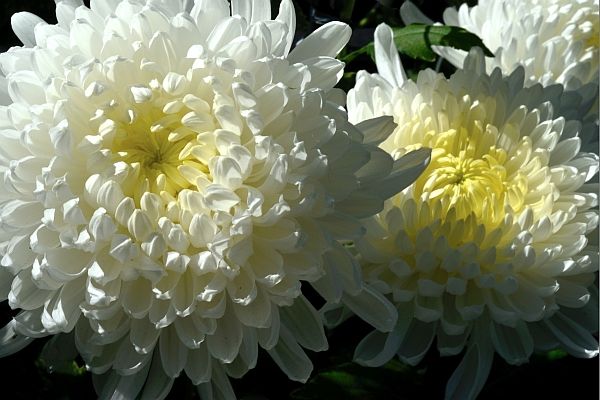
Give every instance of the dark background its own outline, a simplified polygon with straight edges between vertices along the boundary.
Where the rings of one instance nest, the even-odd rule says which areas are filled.
[[[460,356],[441,358],[432,350],[420,365],[413,368],[394,361],[384,367],[376,369],[364,368],[350,363],[354,347],[370,329],[360,321],[351,319],[329,334],[330,351],[322,353],[309,353],[315,367],[312,377],[306,385],[290,381],[263,351],[260,355],[257,367],[240,380],[231,379],[239,398],[298,399],[442,399],[447,380],[460,361]],[[497,356],[490,375],[480,399],[567,399],[598,399],[598,358],[587,360],[575,359],[559,351],[533,356],[530,363],[519,367],[508,365]],[[40,355],[46,339],[38,339],[30,346],[14,355],[0,359],[1,399],[90,399],[96,397],[89,374],[85,372],[80,358],[58,371],[48,372]],[[402,25],[397,10],[402,0],[357,0],[352,8],[352,2],[337,0],[321,1],[313,0],[294,0],[298,22],[298,39],[330,19],[344,20],[353,27],[354,33],[348,49],[353,50],[370,41],[375,27],[380,21],[395,26]],[[48,22],[55,23],[53,0],[0,0],[1,51],[20,44],[10,27],[10,16],[17,11],[31,11]],[[463,3],[459,0],[436,1],[414,1],[431,18],[439,22],[444,8]],[[360,56],[347,66],[342,86],[348,88],[353,85],[355,72],[361,69],[374,70],[374,65],[367,56]],[[169,396],[170,399],[198,399],[194,388],[186,377],[182,376],[176,382]],[[435,67],[437,63],[428,63],[402,58],[410,77],[423,67]],[[0,327],[9,321],[14,313],[4,301],[0,306]],[[441,64],[441,70],[446,73],[452,73],[452,66]],[[278,0],[272,0],[274,13],[277,9]]]

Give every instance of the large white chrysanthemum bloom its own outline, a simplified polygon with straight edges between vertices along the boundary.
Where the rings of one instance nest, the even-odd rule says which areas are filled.
[[[559,83],[572,90],[591,82],[598,82],[599,72],[600,17],[598,0],[480,0],[473,8],[464,3],[457,9],[453,7],[447,8],[444,12],[443,18],[446,25],[459,26],[479,36],[483,42],[494,54],[494,58],[486,58],[486,66],[488,74],[498,66],[507,75],[520,66],[524,66],[525,76],[525,84],[528,86],[539,82],[545,85]],[[449,47],[436,47],[436,51],[458,68],[462,68],[467,52]],[[410,1],[403,4],[402,13],[405,22],[433,22],[421,14]]]
[[[384,199],[411,183],[427,162],[427,150],[396,161],[375,145],[395,128],[389,116],[350,126],[343,110],[326,97],[341,75],[344,64],[334,58],[350,37],[348,25],[330,22],[307,37],[290,52],[296,22],[291,1],[284,0],[274,21],[268,0],[198,0],[194,2],[163,0],[92,0],[89,9],[79,0],[58,0],[56,10],[58,25],[49,25],[30,13],[17,13],[12,20],[14,31],[24,44],[1,55],[0,126],[0,298],[21,311],[0,332],[0,356],[13,353],[38,337],[56,335],[50,345],[60,348],[73,342],[94,375],[100,397],[159,398],[166,396],[174,379],[183,371],[206,397],[233,397],[227,376],[239,377],[256,364],[258,347],[264,348],[291,379],[306,380],[313,367],[302,348],[319,351],[328,347],[319,315],[301,293],[301,281],[311,282],[330,301],[343,301],[351,294],[348,305],[381,331],[394,328],[396,310],[380,293],[362,287],[359,266],[336,240],[356,240],[365,230],[359,219],[381,211]]]
[[[365,237],[356,241],[365,279],[398,305],[398,323],[391,333],[372,332],[358,345],[355,356],[361,364],[379,366],[397,354],[404,362],[417,365],[432,345],[443,355],[455,355],[466,349],[465,356],[449,382],[446,397],[462,399],[474,398],[484,385],[495,352],[510,364],[526,363],[533,351],[562,347],[576,357],[592,357],[598,354],[598,344],[592,333],[598,329],[598,298],[594,280],[598,265],[597,246],[590,245],[586,236],[598,226],[598,185],[589,182],[599,172],[598,155],[580,151],[581,118],[593,102],[593,97],[584,100],[577,92],[564,92],[562,85],[523,87],[524,75],[522,67],[505,77],[498,68],[487,75],[481,50],[472,52],[461,69],[448,79],[432,70],[421,71],[416,82],[406,80],[389,28],[383,24],[376,30],[375,47],[378,74],[359,73],[355,87],[348,95],[348,114],[354,122],[380,115],[393,115],[398,127],[380,146],[397,157],[412,148],[431,147],[431,163],[415,183],[388,201],[383,211],[370,221]]]

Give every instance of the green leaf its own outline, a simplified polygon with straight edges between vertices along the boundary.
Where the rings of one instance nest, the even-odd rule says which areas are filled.
[[[441,25],[412,24],[402,28],[394,28],[394,41],[399,51],[413,58],[428,61],[435,61],[436,55],[430,47],[434,45],[439,46],[447,46],[467,51],[473,47],[477,46],[483,49],[486,56],[493,57],[493,53],[484,45],[482,40],[477,36],[460,27]]]
[[[341,3],[339,13],[341,19],[347,21],[349,21],[352,17],[352,16],[354,9],[355,4],[355,0],[346,0],[339,3]]]
[[[493,53],[485,46],[480,38],[464,29],[459,27],[440,25],[412,24],[402,28],[393,28],[394,36],[394,41],[398,51],[412,58],[431,62],[435,61],[437,56],[430,47],[433,46],[447,46],[467,51],[473,47],[477,46],[482,48],[486,56],[493,57]],[[342,62],[349,63],[359,56],[365,54],[370,56],[373,61],[375,59],[374,50],[374,43],[371,42],[366,45],[341,57]]]
[[[364,54],[369,55],[374,62],[375,57],[374,54],[374,45],[372,41],[366,45],[356,50],[346,54],[340,56],[340,60],[347,64],[353,61],[357,57]]]
[[[73,376],[79,376],[85,373],[86,369],[85,366],[79,366],[75,360],[77,357],[77,351],[73,339],[73,333],[56,335],[46,342],[36,362],[37,366],[45,370],[49,373],[55,373]]]
[[[64,361],[53,363],[49,366],[44,359],[38,359],[36,362],[36,366],[41,369],[49,373],[55,373],[63,375],[74,376],[80,376],[86,373],[86,366],[79,366],[77,362],[73,360],[71,361]]]
[[[392,360],[382,367],[378,368],[363,367],[351,362],[342,363],[334,368],[325,370],[317,374],[302,387],[291,393],[291,399],[302,400],[325,398],[331,400],[339,399],[356,400],[365,400],[386,398],[387,399],[404,399],[407,394],[405,387],[409,384],[422,381],[423,377],[414,369],[396,360]]]
[[[567,352],[561,349],[556,349],[546,353],[546,358],[551,361],[559,360],[560,359],[565,358],[568,354]]]

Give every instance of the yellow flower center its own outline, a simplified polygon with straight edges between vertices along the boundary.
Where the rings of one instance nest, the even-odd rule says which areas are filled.
[[[181,172],[181,166],[186,165],[196,169],[206,174],[208,170],[206,166],[184,152],[187,142],[186,140],[169,139],[169,134],[180,124],[174,117],[172,126],[164,126],[160,124],[153,124],[152,112],[135,119],[132,123],[122,127],[122,133],[116,136],[112,144],[112,151],[115,156],[116,161],[122,161],[128,164],[133,168],[136,179],[138,185],[145,186],[154,193],[165,191],[173,195],[183,189],[187,188],[192,185],[186,180]]]
[[[457,154],[453,154],[446,148],[435,148],[432,154],[432,160],[427,171],[416,181],[415,191],[420,196],[426,192],[430,200],[439,198],[445,209],[455,208],[459,218],[463,218],[474,212],[479,218],[483,213],[483,206],[488,198],[502,199],[505,191],[505,170],[492,155],[486,155],[481,159],[470,158],[468,150],[460,150]],[[499,151],[498,155],[505,156],[504,151]]]
[[[128,104],[126,109],[118,107],[105,111],[105,115],[114,124],[112,141],[109,148],[114,162],[123,162],[129,166],[127,187],[134,188],[131,194],[137,201],[141,194],[148,191],[158,194],[167,193],[175,198],[180,191],[200,184],[198,179],[211,180],[207,163],[216,150],[210,133],[214,128],[213,120],[203,112],[204,121],[199,121],[199,113],[183,105],[182,101],[161,97],[159,91],[155,90],[153,96],[158,99]],[[195,97],[196,103],[203,101]]]
[[[594,19],[586,21],[579,26],[586,48],[590,48],[597,49],[600,47],[600,24],[595,17]]]
[[[432,148],[431,163],[412,186],[414,198],[429,202],[432,207],[435,203],[442,221],[449,220],[462,220],[472,217],[488,229],[494,229],[504,219],[507,205],[515,213],[519,213],[528,205],[534,212],[541,211],[545,203],[542,199],[537,203],[528,197],[529,187],[527,175],[533,169],[543,168],[545,163],[541,155],[532,154],[531,138],[509,139],[510,133],[502,135],[494,125],[484,123],[480,120],[468,121],[460,121],[442,132],[427,128],[420,118],[415,116],[411,122],[399,128],[403,131],[395,134],[395,139],[386,142],[381,146],[393,153],[396,148],[402,152],[424,147]],[[498,144],[499,136],[503,136],[503,147]],[[513,147],[510,156],[506,149]],[[541,175],[548,175],[544,169]]]

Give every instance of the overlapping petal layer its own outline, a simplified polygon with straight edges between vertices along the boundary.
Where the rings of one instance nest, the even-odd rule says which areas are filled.
[[[355,240],[365,232],[360,219],[381,211],[383,200],[410,184],[427,163],[427,150],[395,161],[377,146],[377,138],[386,136],[395,128],[389,116],[354,126],[348,123],[344,110],[326,99],[342,72],[343,64],[333,58],[347,42],[351,30],[343,23],[330,23],[315,31],[290,52],[295,24],[292,2],[283,0],[277,18],[272,19],[268,0],[215,1],[177,2],[172,1],[96,0],[87,8],[78,1],[57,1],[58,25],[49,25],[30,14],[15,14],[12,26],[27,47],[14,48],[0,56],[4,90],[0,112],[0,213],[1,297],[20,312],[1,334],[1,355],[13,353],[37,337],[55,335],[52,346],[75,344],[95,377],[99,396],[162,398],[182,370],[206,396],[233,396],[227,376],[239,377],[256,364],[258,347],[264,348],[291,379],[306,380],[313,366],[302,349],[323,350],[327,345],[319,315],[301,293],[301,281],[312,282],[329,301],[344,301],[346,292],[362,299],[351,306],[379,329],[391,331],[396,321],[395,309],[377,292],[363,287],[358,265],[336,240]]]
[[[447,78],[430,70],[421,71],[415,82],[405,80],[395,48],[391,45],[392,31],[382,24],[375,35],[379,74],[359,73],[355,87],[348,95],[348,111],[354,122],[380,115],[393,115],[398,127],[380,146],[397,157],[414,148],[432,148],[431,164],[413,185],[386,202],[385,209],[368,224],[366,236],[356,242],[366,280],[397,304],[399,319],[395,329],[389,335],[374,331],[360,343],[354,356],[365,365],[381,365],[396,354],[408,364],[417,364],[434,343],[441,355],[455,355],[467,347],[465,357],[448,384],[447,398],[474,398],[481,389],[488,375],[494,351],[511,364],[524,364],[535,349],[546,350],[560,346],[576,357],[592,357],[598,354],[598,343],[592,334],[597,330],[598,296],[594,281],[598,265],[598,246],[589,244],[587,236],[598,227],[598,155],[580,151],[583,119],[594,100],[595,93],[586,98],[559,85],[524,87],[524,72],[521,67],[504,77],[498,68],[488,75],[482,52],[475,51],[465,60],[464,69]]]
[[[526,2],[515,0],[480,0],[477,5],[470,7],[464,3],[457,9],[452,7],[445,10],[443,17],[445,24],[462,27],[478,35],[494,54],[494,58],[486,58],[486,65],[488,73],[498,66],[505,74],[509,74],[519,66],[523,66],[525,71],[525,84],[528,86],[539,82],[545,85],[557,83],[564,85],[566,89],[573,90],[591,82],[598,83],[600,23],[598,0],[534,0]],[[461,69],[467,52],[447,47],[435,47],[437,51],[457,67]],[[424,16],[408,1],[403,7],[402,14],[407,23],[419,21],[424,22]]]

